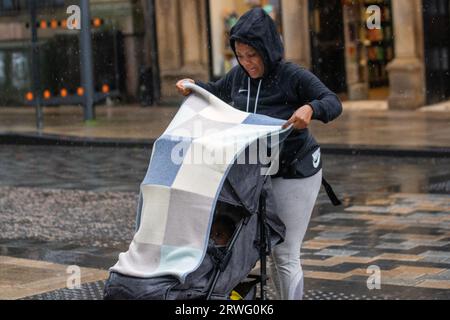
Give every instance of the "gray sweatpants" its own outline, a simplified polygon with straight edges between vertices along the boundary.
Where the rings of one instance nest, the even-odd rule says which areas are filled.
[[[279,298],[283,300],[302,300],[303,294],[303,285],[304,279],[300,258],[300,253],[301,247],[322,182],[322,170],[312,177],[304,179],[287,180],[281,178],[273,179],[272,182],[277,204],[277,211],[280,218],[286,226],[286,232],[285,241],[281,244],[273,248],[272,257],[274,263],[271,268],[271,275],[278,293]]]

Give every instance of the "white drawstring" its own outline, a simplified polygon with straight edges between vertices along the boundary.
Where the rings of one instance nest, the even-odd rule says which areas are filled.
[[[260,90],[262,82],[262,78],[259,83],[258,88],[255,104],[254,113],[255,115],[257,112],[258,106],[258,102],[259,98]]]
[[[248,90],[247,105],[246,112],[249,113],[250,95],[250,91],[251,89],[250,82],[250,78],[248,78]]]
[[[254,114],[256,114],[257,113],[259,96],[262,82],[262,78],[259,83],[258,88],[255,104],[254,110]],[[250,76],[248,79],[248,92],[247,105],[246,112],[249,113],[249,109],[251,92],[251,87]]]

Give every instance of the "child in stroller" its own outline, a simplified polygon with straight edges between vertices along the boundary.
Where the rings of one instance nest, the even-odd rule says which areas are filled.
[[[239,222],[245,215],[245,211],[239,206],[232,205],[221,201],[218,201],[214,215],[213,223],[211,228],[210,239],[214,241],[215,246],[220,247],[226,247],[229,243],[237,227]]]
[[[265,296],[265,284],[267,280],[265,263],[261,263],[261,276],[253,279],[248,277],[258,261],[264,262],[272,247],[282,241],[284,234],[284,226],[275,213],[274,199],[271,190],[270,178],[264,177],[259,174],[260,167],[256,165],[234,165],[228,176],[218,199],[209,237],[209,243],[207,253],[201,265],[196,271],[189,275],[184,283],[171,276],[165,276],[148,279],[132,277],[112,271],[105,287],[105,299],[184,300],[210,299],[215,300],[227,300],[238,297],[251,300],[256,299],[256,283],[262,283],[261,297]],[[249,189],[253,191],[253,195],[247,199],[237,195],[249,194]],[[254,184],[260,187],[253,189]]]

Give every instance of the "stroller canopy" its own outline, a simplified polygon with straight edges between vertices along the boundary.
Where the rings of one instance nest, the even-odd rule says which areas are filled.
[[[137,231],[127,253],[120,254],[118,262],[110,271],[137,278],[153,278],[165,276],[173,276],[183,283],[187,276],[198,269],[206,254],[215,208],[222,189],[230,188],[234,191],[222,193],[229,200],[238,201],[251,213],[258,211],[258,199],[263,185],[264,173],[252,174],[243,179],[243,174],[261,166],[232,166],[248,147],[265,138],[270,137],[270,147],[282,142],[290,133],[290,129],[281,130],[285,121],[263,116],[246,113],[235,109],[203,89],[193,84],[185,84],[195,92],[185,100],[176,116],[164,134],[155,142],[147,174],[141,186],[141,192],[137,215]],[[228,176],[227,185],[223,185]],[[230,171],[235,172],[228,177]],[[234,199],[229,195],[235,194]]]

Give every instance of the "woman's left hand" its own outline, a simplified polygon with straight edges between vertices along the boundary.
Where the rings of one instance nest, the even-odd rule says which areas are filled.
[[[298,130],[307,129],[310,124],[312,120],[313,114],[313,110],[311,106],[309,105],[305,105],[298,109],[290,119],[283,125],[283,129],[285,129],[292,125],[294,129]]]

